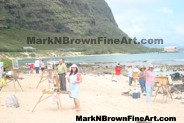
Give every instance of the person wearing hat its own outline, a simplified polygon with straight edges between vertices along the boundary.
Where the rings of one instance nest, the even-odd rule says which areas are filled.
[[[59,62],[59,65],[57,66],[58,76],[59,74],[60,86],[60,91],[66,91],[66,80],[65,76],[67,72],[67,68],[65,63],[64,60],[65,59],[61,59]]]
[[[144,74],[146,82],[146,96],[147,102],[151,102],[151,100],[153,89],[155,82],[155,78],[156,76],[153,70],[154,70],[154,66],[152,65],[151,64],[148,68],[148,70],[146,70]]]
[[[75,64],[74,64],[70,67],[70,71],[68,79],[69,85],[69,96],[74,99],[75,108],[78,112],[80,109],[80,103],[78,97],[80,88],[80,84],[82,81],[82,77],[80,73],[79,74],[79,69],[77,65]]]
[[[144,73],[146,68],[143,66],[140,67],[139,78],[139,83],[141,87],[142,94],[145,95],[146,92],[145,81]]]
[[[117,82],[120,82],[121,77],[120,76],[122,69],[122,65],[121,67],[120,63],[118,63],[115,68],[115,70]]]

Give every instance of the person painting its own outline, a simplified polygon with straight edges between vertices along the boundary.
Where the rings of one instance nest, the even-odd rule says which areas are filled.
[[[153,70],[154,70],[154,69],[153,65],[150,65],[148,69],[148,70],[145,71],[144,74],[146,82],[146,96],[147,102],[151,102],[152,93],[155,82],[155,78],[156,76]]]
[[[80,88],[80,84],[82,81],[82,77],[80,73],[79,74],[79,69],[77,65],[75,64],[73,64],[70,68],[70,72],[68,77],[69,87],[69,96],[74,99],[75,108],[73,108],[77,110],[75,111],[80,111],[80,103],[78,97]]]
[[[120,82],[121,77],[120,76],[122,69],[122,65],[121,67],[120,63],[118,63],[115,68],[115,70],[117,82]]]
[[[60,86],[60,91],[66,91],[66,80],[65,76],[67,72],[67,68],[65,63],[64,60],[65,59],[61,59],[59,62],[59,65],[57,66],[58,76],[59,74]]]
[[[129,79],[129,86],[133,85],[132,84],[133,79],[132,76],[133,70],[131,65],[127,66],[125,69],[127,70]]]
[[[142,66],[140,69],[139,76],[139,82],[141,89],[143,95],[145,95],[146,92],[145,81],[144,73],[146,68]]]

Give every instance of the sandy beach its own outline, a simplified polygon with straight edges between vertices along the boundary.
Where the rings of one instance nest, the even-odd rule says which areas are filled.
[[[181,100],[174,99],[173,102],[169,97],[166,103],[162,103],[162,96],[160,93],[157,97],[155,102],[149,103],[146,102],[146,97],[142,96],[138,99],[134,99],[130,96],[121,95],[123,90],[129,88],[128,83],[128,78],[123,76],[120,82],[111,82],[111,75],[99,76],[92,74],[83,75],[83,81],[81,84],[80,97],[81,107],[81,111],[77,112],[71,108],[75,107],[74,106],[73,101],[67,94],[61,94],[60,96],[61,98],[62,110],[58,110],[56,104],[50,104],[50,98],[40,103],[35,110],[35,112],[31,112],[34,106],[38,100],[42,93],[42,89],[48,89],[48,82],[46,81],[40,84],[37,90],[36,87],[40,79],[40,75],[21,74],[20,76],[24,78],[23,80],[20,80],[23,89],[23,93],[16,83],[16,91],[14,88],[12,83],[10,83],[0,91],[0,123],[62,123],[73,123],[75,122],[82,123],[86,121],[76,121],[76,115],[82,115],[83,117],[87,116],[106,115],[109,117],[116,116],[126,117],[128,115],[141,116],[143,117],[147,115],[151,117],[151,116],[164,117],[176,117],[177,121],[174,123],[182,123],[184,120],[183,110],[184,108],[184,104],[181,103]],[[19,108],[7,108],[5,104],[6,98],[14,93],[19,100],[20,106]],[[184,96],[184,95],[175,95],[174,93],[173,98],[177,96]],[[131,123],[135,123],[135,121],[128,121]],[[172,123],[171,121],[167,123]]]

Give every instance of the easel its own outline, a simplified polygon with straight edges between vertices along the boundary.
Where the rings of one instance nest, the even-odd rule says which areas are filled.
[[[170,94],[169,83],[168,76],[157,76],[156,79],[158,86],[157,85],[158,88],[155,94],[154,101],[155,101],[157,95],[160,88],[162,88],[163,92],[163,103],[164,101],[164,89],[166,92],[166,97],[167,95],[165,102],[166,104],[168,95],[170,96],[173,101],[173,99],[171,93]]]
[[[13,69],[13,73],[11,78],[6,78],[6,80],[10,80],[6,83],[9,83],[13,81],[15,91],[16,89],[15,82],[17,82],[22,91],[23,91],[23,90],[20,83],[18,79],[19,79],[18,75],[18,71],[17,73],[18,69]],[[0,91],[1,91],[3,87],[0,89]]]
[[[60,87],[59,83],[59,79],[57,75],[55,65],[54,68],[54,76],[53,81],[54,79],[56,83],[54,84],[56,84],[57,92],[52,91],[47,89],[46,91],[46,89],[42,90],[42,94],[38,101],[32,110],[33,113],[35,109],[39,103],[47,99],[53,95],[55,92],[57,95],[57,105],[58,109],[61,109],[61,104],[60,95],[61,93],[64,94],[69,94],[67,93],[63,93],[58,90],[60,89]],[[44,98],[42,97],[46,94],[48,94],[48,96]]]
[[[138,81],[139,76],[138,72],[133,72],[132,75],[133,80],[132,80],[134,83],[134,88],[136,88],[136,84]]]
[[[40,80],[38,83],[36,88],[38,88],[41,83],[47,80],[49,81],[50,77],[51,76],[53,80],[54,77],[52,77],[53,71],[51,70],[47,70],[44,72],[47,72],[47,74],[48,75],[44,76],[45,73],[42,73]],[[49,89],[50,87],[50,81],[49,83]],[[52,75],[50,75],[50,74],[51,74]]]

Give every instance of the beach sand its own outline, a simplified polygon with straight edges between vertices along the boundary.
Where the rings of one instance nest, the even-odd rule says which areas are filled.
[[[23,80],[20,80],[23,89],[23,93],[20,89],[18,85],[16,85],[16,92],[12,83],[10,83],[0,91],[0,123],[72,123],[76,122],[76,115],[82,115],[83,117],[87,116],[106,115],[110,117],[115,116],[121,116],[125,117],[128,115],[141,116],[143,117],[147,115],[149,116],[166,117],[176,117],[177,119],[176,123],[182,123],[184,120],[184,104],[181,104],[181,100],[174,99],[173,102],[169,97],[167,103],[162,103],[162,96],[160,93],[157,97],[155,102],[149,103],[146,102],[146,97],[142,95],[140,99],[134,99],[130,96],[121,95],[123,90],[129,88],[128,83],[128,78],[124,76],[120,82],[111,82],[111,75],[100,76],[92,75],[94,74],[83,75],[83,81],[81,84],[80,96],[81,110],[82,111],[78,112],[72,109],[74,107],[73,100],[66,94],[61,94],[60,96],[61,98],[62,110],[58,110],[56,104],[51,104],[49,99],[42,102],[37,106],[34,112],[31,112],[34,106],[38,100],[42,93],[42,89],[48,88],[48,82],[46,81],[40,84],[37,90],[35,85],[37,85],[41,75],[34,75],[22,74]],[[20,106],[19,108],[7,108],[5,104],[6,98],[14,93],[19,100]],[[136,123],[136,121],[128,121],[131,123]],[[78,123],[84,123],[84,121],[78,121]],[[172,123],[171,121],[166,123]],[[112,123],[117,122],[116,120]]]

